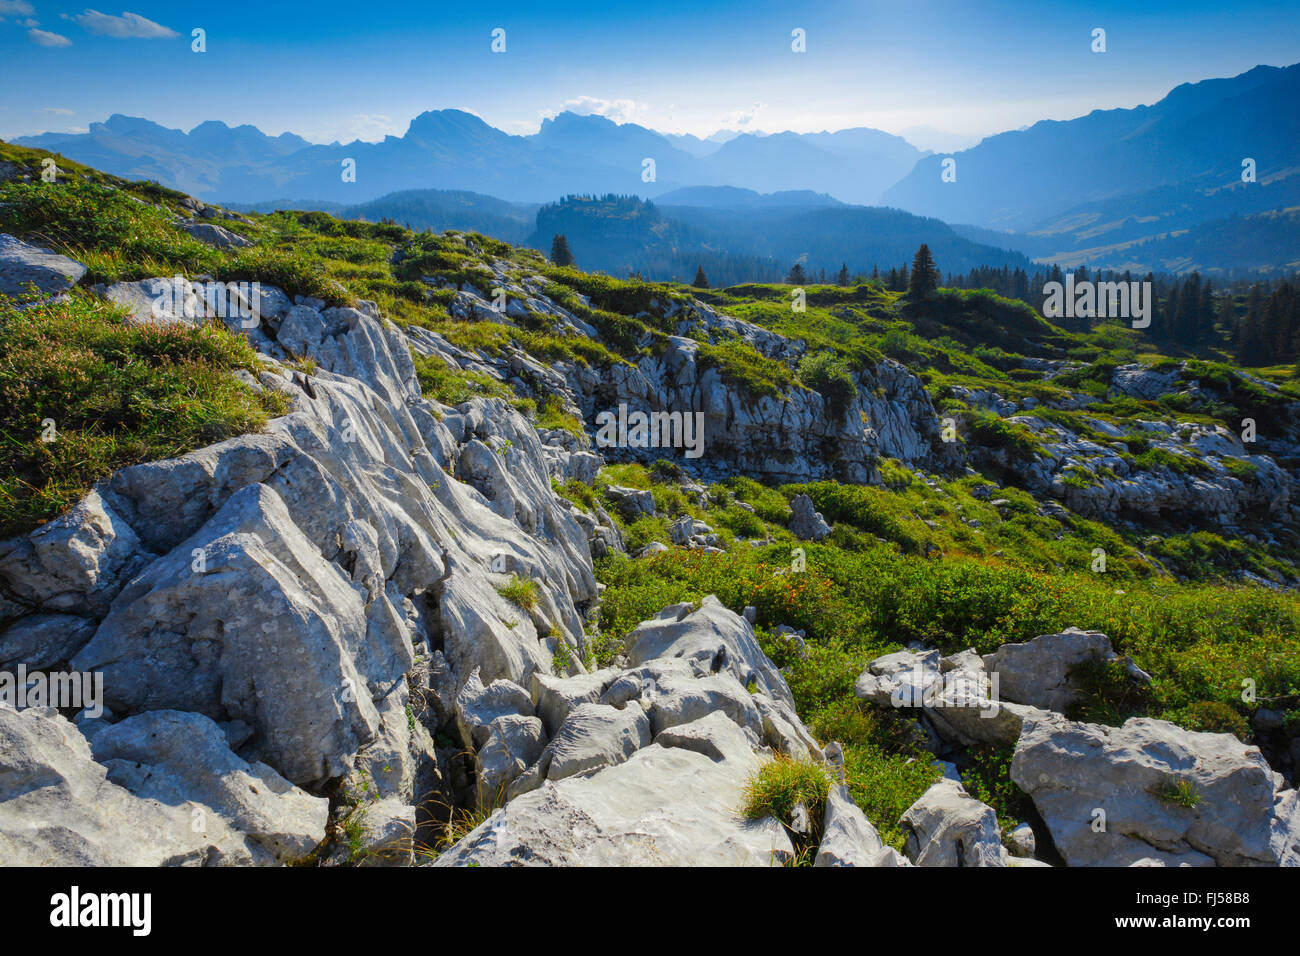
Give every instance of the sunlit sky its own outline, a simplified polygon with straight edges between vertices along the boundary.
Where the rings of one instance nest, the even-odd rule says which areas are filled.
[[[271,134],[291,131],[317,142],[401,135],[413,117],[428,109],[459,108],[511,133],[534,132],[543,118],[565,109],[602,114],[667,132],[818,130],[866,125],[896,133],[918,125],[973,137],[1091,111],[1154,102],[1180,83],[1240,73],[1260,63],[1281,66],[1300,61],[1300,3],[1290,2],[1039,2],[928,0],[817,3],[573,0],[551,5],[512,3],[280,3],[132,4],[100,10],[34,0],[0,0],[0,137],[83,129],[117,112],[188,130],[206,119],[252,124]],[[191,52],[191,31],[206,30],[207,53]],[[1106,53],[1092,53],[1092,30],[1106,30]],[[493,54],[491,32],[505,29],[506,52]],[[806,53],[791,51],[794,29],[806,31]]]

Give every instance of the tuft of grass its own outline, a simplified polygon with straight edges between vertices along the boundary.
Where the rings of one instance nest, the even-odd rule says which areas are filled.
[[[585,434],[582,422],[576,417],[563,411],[562,403],[558,396],[550,395],[543,398],[537,407],[537,425],[543,428],[564,430],[580,438]]]
[[[744,790],[744,815],[750,819],[761,819],[770,815],[780,821],[789,831],[796,850],[793,865],[809,864],[820,842],[822,823],[831,780],[825,767],[806,759],[798,760],[779,755],[759,768]],[[808,817],[807,833],[801,833],[792,828],[795,809],[799,803],[805,807]]]
[[[449,849],[488,819],[495,810],[495,806],[489,805],[453,809],[449,820],[437,841],[439,850]]]
[[[1164,802],[1190,809],[1195,808],[1201,800],[1201,796],[1192,781],[1179,778],[1169,777],[1150,791]]]
[[[512,575],[510,582],[497,587],[497,591],[502,597],[526,610],[534,610],[538,604],[538,587],[535,581],[517,575]]]

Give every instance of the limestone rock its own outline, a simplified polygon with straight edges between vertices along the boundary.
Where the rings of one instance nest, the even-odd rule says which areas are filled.
[[[797,537],[804,540],[819,541],[830,535],[831,529],[820,513],[816,512],[812,500],[805,494],[795,495],[791,502],[792,517],[789,525],[790,531]]]
[[[1276,788],[1274,775],[1258,751],[1230,735],[1191,732],[1161,720],[1134,717],[1118,728],[1069,721],[1058,715],[1027,719],[1012,761],[1011,779],[1031,797],[1068,865],[1127,865],[1152,856],[1171,865],[1278,865],[1283,855],[1277,835],[1295,822]],[[1104,814],[1105,829],[1093,828],[1099,812]]]
[[[900,823],[908,832],[906,851],[909,858],[918,866],[966,867],[974,866],[1005,866],[1007,855],[1002,845],[995,812],[989,807],[969,795],[961,785],[944,777],[931,786],[901,817]]]
[[[840,784],[831,787],[825,808],[821,843],[813,866],[820,867],[884,867],[911,866],[910,862],[891,847],[885,847],[876,830],[859,807],[853,802],[846,785]]]
[[[108,779],[108,770],[93,759],[90,746],[77,728],[53,711],[30,709],[20,712],[0,706],[0,859],[13,866],[92,866],[243,865],[274,862],[274,857],[248,841],[208,806],[183,798],[176,801],[137,796]]]
[[[1117,657],[1104,633],[1071,628],[1059,634],[1039,636],[1025,643],[1003,645],[995,652],[983,658],[988,673],[997,675],[999,694],[1012,701],[1062,713],[1079,699],[1080,692],[1070,679],[1070,670],[1089,661],[1104,661]]]
[[[0,295],[21,300],[29,294],[29,285],[34,285],[39,296],[46,296],[66,292],[84,276],[87,268],[74,260],[45,248],[29,244],[9,234],[0,234]]]
[[[225,733],[210,719],[199,714],[160,710],[129,717],[100,731],[91,743],[95,760],[106,767],[108,779],[138,796],[174,806],[188,801],[202,805],[280,862],[293,862],[306,856],[324,840],[329,801],[300,791],[265,763],[247,763],[230,751]]]
[[[621,763],[651,742],[650,722],[639,707],[616,708],[600,703],[580,703],[571,710],[549,747],[548,779],[555,780]]]

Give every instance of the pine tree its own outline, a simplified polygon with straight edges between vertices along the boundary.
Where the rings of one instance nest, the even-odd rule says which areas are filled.
[[[697,272],[694,280],[692,284],[695,288],[706,289],[710,289],[710,284],[701,265],[697,267]]]
[[[552,262],[558,266],[568,266],[574,264],[574,258],[571,252],[565,235],[561,234],[556,234],[553,239],[550,257]]]
[[[795,263],[791,269],[787,277],[786,283],[797,286],[804,286],[807,282],[807,277],[804,269],[801,263]]]
[[[850,283],[849,274],[846,263],[843,263],[837,277],[837,285],[844,287],[848,286]]]
[[[908,296],[915,300],[920,300],[930,297],[938,289],[938,271],[928,246],[923,243],[918,249],[913,261],[910,278],[908,284]]]

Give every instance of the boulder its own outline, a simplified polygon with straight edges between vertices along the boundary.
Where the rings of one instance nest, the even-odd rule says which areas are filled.
[[[1294,823],[1278,793],[1274,775],[1257,748],[1244,744],[1231,735],[1192,732],[1160,719],[1131,718],[1121,728],[1074,722],[1055,714],[1027,719],[1011,765],[1011,779],[1031,797],[1064,860],[1071,866],[1127,865],[1152,856],[1170,865],[1278,865],[1285,855],[1277,835]]]
[[[941,654],[936,650],[921,652],[902,650],[878,658],[872,661],[856,681],[854,690],[855,696],[881,706],[920,708],[926,699],[934,695],[941,682]]]
[[[285,864],[307,857],[324,839],[329,810],[328,799],[312,796],[292,785],[272,768],[260,762],[248,763],[230,751],[225,733],[214,721],[200,714],[161,710],[129,717],[98,732],[91,743],[95,760],[106,768],[108,780],[139,796],[173,806],[187,802],[201,804],[276,860]]]
[[[73,670],[103,670],[108,705],[116,711],[168,709],[196,711],[218,720],[240,719],[256,730],[254,753],[296,784],[311,785],[346,773],[358,748],[375,735],[380,722],[371,695],[387,693],[414,661],[408,634],[371,624],[364,595],[335,564],[326,562],[289,517],[282,499],[266,485],[251,485],[233,495],[196,534],[150,566],[122,592],[92,639],[71,661]]]
[[[714,732],[710,738],[724,752],[721,760],[678,746],[666,747],[654,744],[637,751],[626,761],[588,776],[570,776],[517,797],[437,859],[435,866],[509,866],[532,865],[625,866],[768,866],[791,859],[794,850],[783,828],[773,817],[749,821],[739,813],[746,784],[759,767],[759,760],[742,738]]]
[[[900,824],[907,832],[906,854],[916,866],[961,867],[1006,865],[1007,853],[1003,847],[994,809],[970,796],[960,784],[943,777],[926,791],[900,818]]]
[[[625,656],[632,667],[653,659],[679,658],[688,661],[700,674],[728,674],[743,687],[752,687],[793,711],[794,701],[784,678],[762,651],[750,625],[744,618],[728,609],[712,594],[700,600],[699,605],[672,605],[632,631],[625,640]]]
[[[415,855],[416,808],[395,797],[389,797],[364,804],[360,814],[361,838],[355,862],[364,867],[401,867],[413,865]]]
[[[504,802],[507,787],[542,756],[546,743],[545,730],[537,717],[506,713],[493,719],[486,727],[486,739],[475,756],[478,798],[480,806],[489,807]]]
[[[820,513],[816,512],[811,498],[805,494],[795,495],[791,502],[792,515],[789,525],[790,532],[802,540],[819,541],[830,535],[831,529]]]
[[[489,725],[498,718],[506,715],[533,716],[533,704],[531,696],[522,687],[506,679],[497,679],[485,687],[476,668],[469,676],[456,699],[457,723],[464,746],[471,749],[476,749],[484,745],[489,735]]]
[[[619,675],[616,670],[608,668],[593,673],[569,677],[560,677],[539,671],[534,672],[531,683],[532,689],[531,697],[537,714],[542,720],[549,735],[557,733],[574,707],[580,704],[598,702],[605,691]]]
[[[218,225],[207,223],[186,222],[181,224],[181,228],[187,233],[202,242],[221,250],[237,249],[253,245],[250,240]]]
[[[739,753],[751,746],[751,741],[736,723],[717,710],[701,718],[665,729],[655,736],[653,742],[659,746],[667,748],[675,747],[699,753],[715,761],[724,761],[729,753]]]
[[[45,248],[27,243],[9,234],[0,234],[0,295],[20,300],[30,295],[30,287],[34,286],[39,296],[47,296],[65,292],[75,285],[86,273],[86,267],[72,259]]]
[[[1012,701],[1062,713],[1081,698],[1081,693],[1070,677],[1072,670],[1089,661],[1107,661],[1117,657],[1107,636],[1100,632],[1070,628],[1058,634],[1042,635],[1024,643],[1002,645],[996,652],[984,656],[985,668],[989,675],[996,675],[998,694]]]
[[[257,770],[223,755],[227,765],[249,774],[249,779],[203,782],[201,765],[187,771],[164,758],[163,779],[155,784],[139,776],[133,782],[155,786],[168,797],[137,796],[108,778],[109,769],[94,760],[90,746],[79,730],[53,710],[0,708],[0,859],[12,866],[81,866],[242,865],[275,863],[275,858],[266,846],[305,846],[316,819],[312,798],[290,797],[291,811],[270,825],[266,843],[252,842],[226,822],[214,808],[187,797],[192,790],[221,802],[247,797],[245,822],[259,819],[259,809],[279,803],[274,790],[263,796],[249,792]],[[286,829],[280,820],[293,821]]]
[[[1018,857],[1025,858],[1031,858],[1035,856],[1037,847],[1036,838],[1032,828],[1028,823],[1021,823],[1012,830],[1006,837],[1006,843],[1013,854]]]
[[[40,526],[29,535],[0,542],[0,586],[31,609],[89,617],[102,617],[126,580],[148,559],[141,552],[141,543],[129,523],[94,490],[64,514]]]
[[[95,629],[94,622],[74,615],[50,614],[36,614],[20,619],[0,635],[0,669],[10,670],[22,665],[30,672],[43,671],[69,659],[91,639]]]

